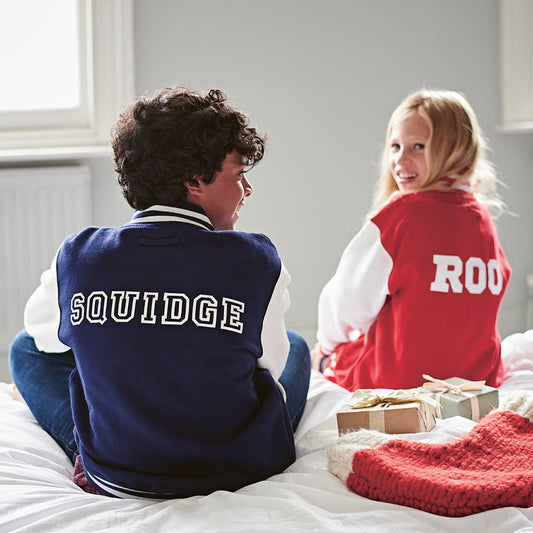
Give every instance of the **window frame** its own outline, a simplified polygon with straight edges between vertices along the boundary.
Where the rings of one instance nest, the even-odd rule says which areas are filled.
[[[500,80],[501,102],[500,122],[499,129],[505,132],[518,133],[522,132],[527,133],[533,131],[533,0],[500,0]]]
[[[22,111],[19,127],[0,128],[0,161],[45,157],[48,152],[57,155],[63,153],[67,154],[75,152],[97,154],[109,145],[109,129],[112,121],[121,107],[131,101],[134,91],[133,52],[133,0],[78,0],[81,17],[80,37],[83,42],[80,48],[82,79],[85,83],[82,92],[82,101],[85,100],[85,108],[65,114],[63,110],[35,111],[37,126],[29,127],[32,112]],[[47,127],[38,124],[42,117],[47,118]],[[62,125],[57,122],[66,117]]]

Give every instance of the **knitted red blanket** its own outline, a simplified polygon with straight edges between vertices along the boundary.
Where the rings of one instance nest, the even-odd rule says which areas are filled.
[[[347,478],[347,485],[352,491],[371,499],[408,506],[440,515],[459,517],[495,508],[510,506],[523,507],[533,506],[533,424],[527,419],[511,411],[501,411],[486,416],[468,433],[455,442],[444,444],[421,443],[394,439],[376,448],[359,450],[353,454],[352,471]]]

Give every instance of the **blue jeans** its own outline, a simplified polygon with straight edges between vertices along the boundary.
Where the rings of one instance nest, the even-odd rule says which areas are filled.
[[[286,393],[286,403],[287,407],[294,431],[296,430],[302,416],[306,403],[309,386],[311,367],[311,363],[310,352],[305,340],[298,334],[288,329],[287,333],[290,344],[290,348],[286,365],[279,379],[280,384],[282,385]]]
[[[73,433],[74,425],[72,415],[69,388],[69,376],[75,366],[74,358],[72,350],[62,353],[46,353],[38,350],[32,337],[22,330],[13,341],[10,351],[10,369],[14,382],[32,413],[40,425],[59,445],[73,462],[77,453],[77,446],[75,442]]]
[[[75,366],[74,356],[72,350],[62,353],[46,353],[38,350],[32,337],[22,330],[13,341],[10,351],[10,370],[15,384],[39,424],[62,448],[73,463],[78,452],[73,433],[74,425],[71,409],[69,386],[69,376]],[[309,386],[310,370],[310,358],[309,349],[304,339],[292,331],[288,331],[290,350],[285,368],[279,380],[286,392],[287,406],[294,431],[296,429],[304,410]]]

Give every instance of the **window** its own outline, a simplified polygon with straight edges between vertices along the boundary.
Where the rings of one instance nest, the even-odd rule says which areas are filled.
[[[108,145],[110,124],[120,107],[131,100],[133,92],[133,31],[132,0],[16,0],[0,0],[0,63],[3,81],[0,87],[0,158],[6,151],[66,147],[94,147]]]
[[[500,53],[501,67],[500,72],[501,80],[500,84],[501,96],[501,127],[504,131],[517,132],[533,132],[533,0],[500,0]]]

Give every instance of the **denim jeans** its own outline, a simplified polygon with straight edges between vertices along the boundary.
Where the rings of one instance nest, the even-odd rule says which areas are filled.
[[[71,409],[69,386],[69,376],[75,366],[74,356],[72,350],[62,353],[46,353],[38,350],[32,337],[22,330],[13,341],[10,351],[10,369],[15,384],[39,424],[62,448],[73,463],[78,452],[73,433],[74,426]],[[309,349],[304,339],[294,332],[288,331],[290,350],[285,368],[279,380],[286,392],[288,411],[295,431],[304,411],[309,386],[310,370],[310,358]]]
[[[311,368],[311,363],[310,352],[305,340],[298,334],[294,331],[288,330],[287,332],[290,344],[290,349],[286,365],[279,379],[280,384],[283,386],[286,394],[286,403],[287,407],[294,431],[296,430],[304,410],[308,393]]]
[[[75,442],[73,433],[74,425],[72,415],[69,388],[69,376],[75,366],[74,358],[72,350],[62,353],[47,353],[39,351],[36,347],[33,338],[23,331],[13,341],[10,352],[10,369],[14,382],[32,413],[40,425],[61,447],[73,463],[77,452],[77,446]]]

